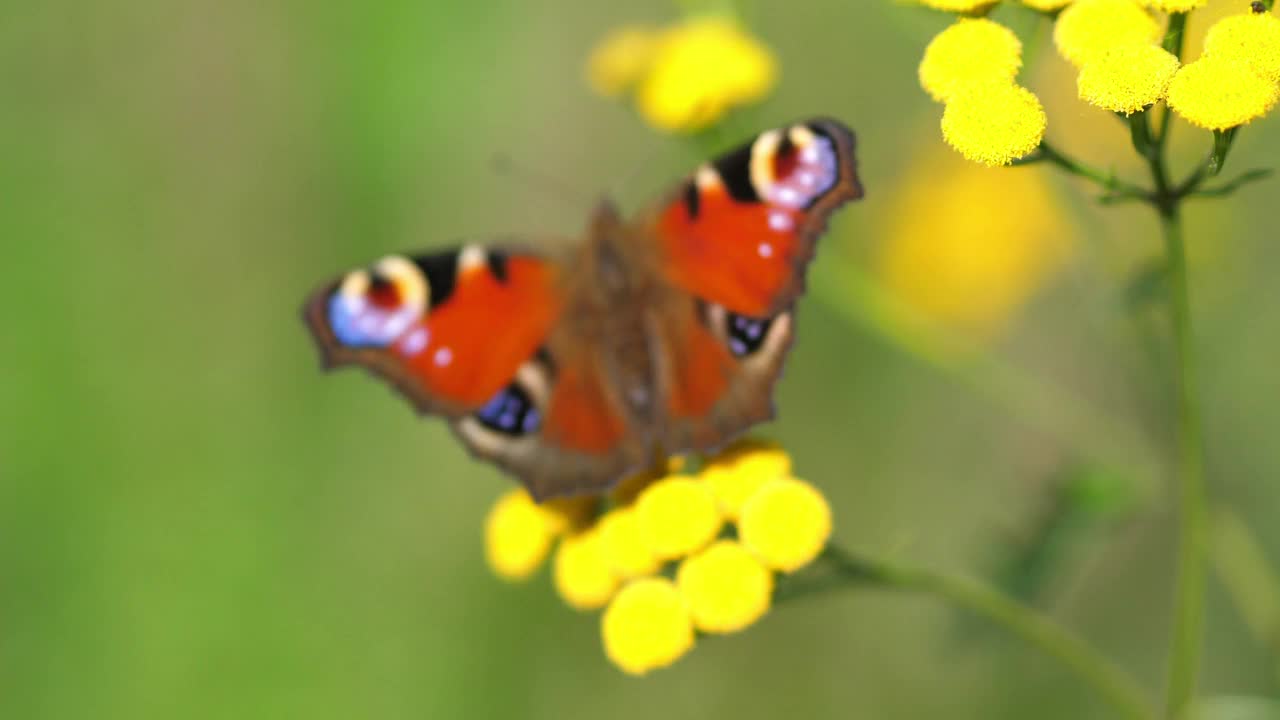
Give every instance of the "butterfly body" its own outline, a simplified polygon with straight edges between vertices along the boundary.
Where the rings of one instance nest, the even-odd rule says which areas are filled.
[[[834,121],[812,121],[765,132],[750,143],[700,168],[652,210],[629,222],[606,200],[593,213],[584,238],[562,257],[551,258],[527,251],[474,245],[421,256],[390,256],[323,285],[310,298],[303,312],[327,367],[357,363],[389,381],[422,412],[443,415],[470,451],[516,475],[536,498],[600,491],[649,462],[655,453],[713,449],[773,414],[771,394],[793,336],[792,307],[803,286],[803,273],[832,209],[863,194],[855,173],[852,134]]]

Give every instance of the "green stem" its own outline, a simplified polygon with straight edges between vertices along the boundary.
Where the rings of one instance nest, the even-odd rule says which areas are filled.
[[[1178,381],[1179,479],[1179,541],[1174,618],[1166,689],[1166,712],[1172,720],[1186,717],[1194,700],[1202,650],[1206,580],[1206,495],[1203,467],[1202,437],[1198,404],[1198,388],[1186,253],[1181,214],[1182,188],[1172,186],[1164,161],[1171,128],[1169,111],[1166,103],[1165,120],[1158,139],[1156,151],[1148,158],[1155,187],[1155,205],[1160,219],[1165,248]],[[1187,13],[1171,13],[1163,47],[1181,59],[1187,20]]]
[[[1200,661],[1204,616],[1204,598],[1206,581],[1205,514],[1206,495],[1203,473],[1202,441],[1198,407],[1198,391],[1185,249],[1179,208],[1176,200],[1170,207],[1161,211],[1161,220],[1167,257],[1178,372],[1178,400],[1180,499],[1180,519],[1181,536],[1178,554],[1175,617],[1168,674],[1167,709],[1170,718],[1184,718],[1194,696]]]
[[[1072,174],[1090,180],[1109,192],[1106,198],[1111,199],[1125,198],[1147,200],[1151,194],[1146,189],[1115,177],[1114,173],[1109,173],[1092,167],[1061,152],[1046,141],[1042,141],[1036,153],[1025,160],[1016,164],[1027,164],[1040,161],[1048,162]]]
[[[1152,720],[1157,716],[1140,685],[1124,670],[1082,639],[1049,617],[1014,600],[982,582],[966,576],[854,554],[829,543],[822,557],[837,575],[822,584],[813,586],[815,592],[837,586],[834,579],[841,579],[845,584],[870,582],[901,590],[929,594],[983,617],[1060,662],[1093,688],[1121,716],[1135,720]],[[792,591],[783,595],[782,600],[809,593]]]

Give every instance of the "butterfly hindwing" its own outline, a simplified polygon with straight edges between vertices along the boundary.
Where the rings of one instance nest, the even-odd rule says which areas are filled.
[[[687,293],[748,317],[769,318],[787,309],[803,289],[804,271],[831,212],[844,203],[862,196],[863,192],[857,176],[853,134],[841,124],[830,120],[816,120],[766,131],[748,143],[698,168],[658,210],[653,229],[662,253],[661,264],[667,280]]]

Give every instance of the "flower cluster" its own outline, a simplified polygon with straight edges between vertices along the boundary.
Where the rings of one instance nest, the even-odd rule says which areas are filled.
[[[927,48],[919,68],[920,83],[933,98],[946,104],[940,127],[946,141],[968,159],[990,166],[1005,165],[1028,154],[1039,145],[1046,127],[1046,115],[1038,98],[1028,90],[1016,84],[1015,79],[1022,63],[1022,43],[1008,28],[985,18],[962,18],[934,38]]]
[[[1266,114],[1280,99],[1280,19],[1258,6],[1243,14],[1226,17],[1213,25],[1206,34],[1203,56],[1187,65],[1173,78],[1169,88],[1168,103],[1176,112],[1193,125],[1212,130],[1225,130],[1245,124]]]
[[[1280,21],[1260,3],[1249,4],[1245,13],[1223,19],[1209,29],[1202,58],[1182,66],[1179,57],[1159,44],[1167,25],[1153,10],[1178,16],[1205,4],[1206,0],[1023,0],[1023,4],[1041,12],[1056,13],[1053,37],[1059,54],[1078,69],[1077,89],[1080,99],[1108,111],[1130,115],[1163,101],[1188,122],[1205,129],[1228,130],[1265,115],[1280,99]],[[1045,112],[1035,95],[1014,82],[1022,63],[1020,41],[1008,28],[986,18],[962,17],[930,42],[919,69],[920,83],[935,100],[946,104],[941,126],[945,140],[968,159],[988,165],[1006,165],[1031,153],[1042,141],[1046,125]],[[966,15],[981,14],[995,3],[952,0],[921,0],[926,5]]]
[[[645,473],[626,480],[606,498],[579,498],[535,504],[523,490],[514,490],[498,499],[485,524],[485,547],[490,566],[498,576],[515,581],[530,577],[553,551],[552,572],[555,589],[568,606],[586,611],[604,608],[601,627],[605,653],[621,670],[636,675],[669,665],[693,648],[697,633],[718,634],[737,632],[756,622],[771,606],[777,572],[794,572],[820,555],[831,532],[831,513],[825,498],[812,486],[791,476],[791,459],[779,446],[747,440],[706,461],[696,473],[676,459],[661,471]]]
[[[612,98],[633,92],[636,108],[648,123],[663,131],[695,131],[713,124],[732,108],[759,101],[774,87],[777,77],[777,63],[771,51],[733,19],[724,16],[711,15],[691,18],[664,28],[633,26],[616,30],[601,41],[588,59],[587,72],[589,83],[601,94]]]

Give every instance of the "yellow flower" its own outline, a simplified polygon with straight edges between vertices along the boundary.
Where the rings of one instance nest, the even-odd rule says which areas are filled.
[[[590,54],[587,65],[587,80],[595,91],[605,96],[617,96],[630,89],[641,79],[650,66],[661,41],[661,33],[653,28],[641,26],[627,26],[608,34]]]
[[[1145,44],[1120,46],[1101,52],[1085,63],[1078,76],[1078,91],[1080,98],[1104,109],[1129,115],[1155,103],[1165,97],[1169,84],[1181,64],[1177,57],[1158,46]]]
[[[1230,16],[1221,20],[1210,27],[1205,39],[1205,54],[1216,58],[1242,61],[1250,65],[1257,72],[1272,82],[1280,82],[1280,18],[1265,12]]]
[[[966,158],[990,166],[1006,165],[1036,149],[1042,139],[1047,123],[1047,118],[1038,98],[1025,88],[1005,83],[985,83],[966,86],[955,93],[946,106],[941,123],[941,129],[945,140]]]
[[[1022,45],[1015,34],[1006,27],[986,19],[961,19],[935,37],[926,48],[918,73],[922,87],[937,101],[945,101],[960,87],[977,82],[1005,81],[1012,82],[1021,66]]]
[[[1187,64],[1176,74],[1169,88],[1168,104],[1181,116],[1193,125],[1212,130],[1223,130],[1245,124],[1264,115],[1275,105],[1280,94],[1280,87],[1255,72],[1252,67],[1239,60],[1206,55],[1197,61]]]
[[[1167,13],[1185,13],[1197,8],[1203,7],[1207,4],[1208,0],[1144,0],[1146,5]]]
[[[1042,173],[987,169],[961,160],[941,151],[911,165],[903,186],[892,192],[887,213],[888,224],[876,234],[885,238],[875,256],[876,274],[889,292],[899,301],[930,320],[988,340],[1001,332],[1020,309],[1062,269],[1071,251],[1072,231]]]
[[[722,518],[717,508],[715,498],[707,485],[689,476],[670,476],[651,485],[642,492],[634,506],[641,534],[654,554],[661,559],[671,559],[683,556],[702,548],[714,539],[722,524]]]
[[[657,571],[662,565],[645,540],[640,528],[634,506],[623,506],[614,509],[602,516],[598,523],[605,558],[607,563],[619,577],[630,578],[649,574]]]
[[[736,520],[742,506],[762,485],[770,480],[788,476],[791,471],[791,458],[778,444],[752,440],[733,445],[723,453],[707,462],[700,474],[700,478],[709,486],[722,514],[730,520]]]
[[[996,4],[997,0],[920,0],[921,4],[939,10],[956,13],[977,13],[985,10]]]
[[[659,129],[671,131],[693,131],[712,124],[731,107],[760,100],[773,88],[777,75],[776,62],[770,50],[727,17],[708,16],[691,20],[666,32],[640,85],[637,94],[638,108],[647,121]]]
[[[589,610],[603,607],[613,595],[620,581],[608,563],[599,528],[591,528],[585,531],[565,537],[557,550],[553,567],[553,579],[557,591],[567,604],[579,610]]]
[[[485,520],[484,530],[486,557],[489,565],[498,576],[508,580],[522,580],[533,574],[541,565],[548,554],[553,536],[552,529],[546,514],[523,489],[516,489],[503,494],[491,509]]]
[[[684,600],[671,581],[664,578],[644,578],[628,583],[614,598],[602,617],[602,636],[605,653],[612,662],[625,672],[636,675],[642,675],[653,669],[669,666],[691,649],[694,643],[693,625]]]
[[[1045,12],[1050,12],[1062,9],[1074,0],[1021,0],[1022,4],[1028,7]]]
[[[683,561],[677,573],[676,585],[688,604],[694,624],[701,631],[712,633],[729,633],[741,630],[758,620],[769,609],[773,587],[772,573],[739,543],[731,540],[722,540]]]
[[[770,481],[756,493],[744,506],[739,524],[739,534],[743,545],[769,567],[788,572],[796,570],[810,562],[820,554],[831,532],[832,526],[831,512],[826,500],[818,490],[803,481],[792,478]]]
[[[1055,25],[1054,38],[1059,51],[1062,56],[1077,66],[1081,66],[1097,54],[1120,45],[1152,43],[1160,36],[1161,28],[1154,18],[1133,0],[1078,0],[1060,14]]]

